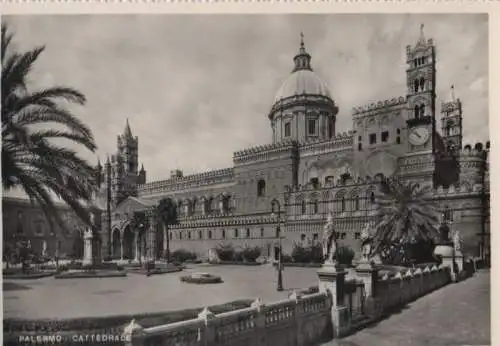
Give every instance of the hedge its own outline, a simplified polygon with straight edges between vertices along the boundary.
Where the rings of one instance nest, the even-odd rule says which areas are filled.
[[[197,284],[212,284],[221,283],[223,282],[221,278],[221,277],[209,274],[205,276],[194,277],[190,275],[186,276],[183,276],[179,279],[183,282]]]
[[[119,277],[126,277],[127,273],[124,271],[103,271],[89,270],[84,271],[74,272],[62,272],[55,275],[55,279],[65,279],[86,278],[96,278]]]
[[[216,264],[225,265],[236,265],[253,266],[258,266],[263,264],[259,262],[254,262],[236,261],[219,261],[217,262],[210,262],[210,264],[213,264],[218,265]]]

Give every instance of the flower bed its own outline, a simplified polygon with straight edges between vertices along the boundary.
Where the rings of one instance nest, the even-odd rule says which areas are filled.
[[[46,334],[67,331],[73,331],[83,334],[97,334],[101,333],[114,334],[121,334],[123,327],[129,323],[133,318],[139,324],[145,328],[197,318],[197,315],[203,310],[200,308],[196,308],[177,311],[160,312],[154,313],[131,314],[99,317],[93,317],[55,320],[53,319],[41,319],[37,320],[23,319],[4,319],[3,323],[4,343],[7,341],[16,342],[19,340],[19,335],[26,335],[26,333],[34,332]],[[208,307],[214,314],[218,314],[249,307],[253,300],[237,300],[227,303]]]
[[[181,277],[180,280],[183,282],[197,284],[212,284],[221,283],[223,282],[221,278],[221,277],[206,273],[193,273],[193,274]]]
[[[4,278],[7,279],[34,279],[52,276],[55,274],[55,271],[36,271],[31,268],[27,271],[24,271],[20,268],[11,268],[7,269],[4,269],[2,273]]]
[[[216,262],[210,262],[210,264],[217,265],[215,264],[224,265],[238,265],[251,266],[255,266],[262,265],[262,263],[260,262],[241,261],[218,261]]]
[[[170,267],[165,267],[167,268],[158,267],[151,269],[147,270],[147,269],[141,267],[139,268],[131,268],[127,269],[128,272],[137,274],[152,275],[166,274],[168,273],[179,272],[183,270],[185,268],[182,266],[174,266]]]
[[[96,278],[119,277],[126,277],[127,273],[124,271],[115,271],[87,270],[82,271],[78,271],[60,272],[55,275],[55,279],[64,279],[85,278]]]

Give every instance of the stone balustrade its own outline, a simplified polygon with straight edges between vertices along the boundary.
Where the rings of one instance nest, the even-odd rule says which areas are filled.
[[[248,308],[237,310],[216,315],[205,308],[196,319],[147,328],[143,328],[133,321],[124,329],[124,340],[128,340],[126,345],[131,346],[177,345],[190,346],[201,345],[205,346],[216,345],[238,345],[245,346],[265,344],[278,346],[283,345],[305,345],[322,340],[331,328],[331,309],[332,303],[331,296],[326,293],[317,293],[300,297],[294,293],[287,299],[265,305],[259,298]]]

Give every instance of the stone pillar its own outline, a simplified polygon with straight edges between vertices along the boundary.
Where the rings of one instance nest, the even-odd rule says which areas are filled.
[[[93,258],[92,249],[92,242],[93,236],[92,231],[93,230],[89,229],[84,232],[84,252],[83,261],[82,261],[84,265],[91,265],[92,263]]]
[[[162,222],[163,238],[163,253],[165,256],[167,249],[167,244],[169,240],[167,237],[169,236],[167,231],[168,229],[166,225]]]
[[[134,259],[135,261],[139,261],[139,250],[140,246],[139,243],[139,233],[137,230],[134,235],[134,239],[135,253]]]
[[[133,319],[124,329],[122,334],[122,338],[125,346],[143,346],[145,337],[144,332],[144,328],[140,325]]]
[[[146,215],[148,219],[148,223],[149,227],[147,231],[147,235],[146,238],[147,242],[146,246],[147,250],[147,256],[146,254],[147,261],[154,261],[155,259],[156,247],[156,218],[153,212],[154,211],[147,211]]]
[[[124,238],[123,240],[124,234],[123,232],[120,232],[120,259],[123,260],[123,246]]]
[[[355,269],[357,276],[364,284],[365,293],[365,297],[370,297],[372,298],[376,296],[376,286],[378,278],[378,269],[374,267],[371,263],[367,262],[361,262]]]
[[[454,264],[455,256],[455,252],[454,248],[453,243],[448,241],[449,242],[443,242],[437,245],[434,251],[434,255],[440,256],[442,260],[442,265],[450,268],[451,278],[454,283],[457,277],[457,273],[455,270],[456,264]]]
[[[344,304],[345,280],[346,273],[343,269],[339,269],[336,264],[324,264],[322,268],[318,270],[319,284],[319,292],[328,292],[332,297],[332,302],[331,315],[333,331],[333,337],[336,338],[341,337],[350,331],[350,324],[351,324],[349,312]]]

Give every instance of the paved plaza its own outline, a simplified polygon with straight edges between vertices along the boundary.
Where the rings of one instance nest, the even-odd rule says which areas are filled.
[[[65,279],[59,280],[52,277],[33,280],[4,280],[4,282],[13,282],[26,288],[4,290],[4,318],[66,318],[136,313],[143,312],[156,312],[185,309],[225,303],[232,300],[261,298],[265,301],[274,301],[286,298],[292,288],[305,288],[318,283],[316,268],[285,268],[284,275],[285,292],[276,292],[276,270],[269,265],[255,266],[228,266],[192,265],[183,272],[151,276],[129,273],[127,277],[119,278]],[[190,272],[205,272],[221,276],[225,283],[220,284],[202,285],[187,284],[180,281],[179,277]]]
[[[322,346],[441,346],[490,345],[490,272],[480,271],[471,278],[459,283],[446,286],[410,304],[399,313],[394,314],[382,321],[341,340],[335,340]]]

